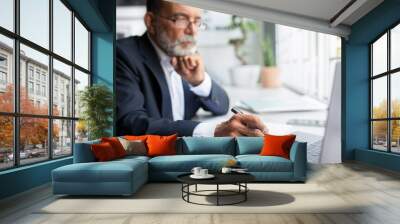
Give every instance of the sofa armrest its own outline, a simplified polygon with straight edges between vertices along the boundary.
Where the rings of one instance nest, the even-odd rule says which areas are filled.
[[[293,143],[293,144],[290,151],[290,159],[293,163],[294,169],[293,173],[293,177],[295,181],[305,181],[306,179],[307,165],[307,143],[305,142],[297,142],[297,141]]]
[[[91,145],[100,143],[100,141],[98,140],[93,140],[95,141],[91,141],[79,143],[75,143],[74,146],[73,159],[73,163],[78,163],[95,162],[96,160],[91,150]]]

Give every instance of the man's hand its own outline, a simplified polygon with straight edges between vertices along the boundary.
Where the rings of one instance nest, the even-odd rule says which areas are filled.
[[[217,125],[214,134],[215,137],[224,136],[264,136],[268,131],[266,127],[263,123],[260,118],[254,115],[248,114],[234,114],[229,120]]]
[[[174,57],[171,59],[171,63],[177,73],[181,75],[183,79],[184,79],[189,82],[192,86],[196,86],[202,83],[205,77],[205,72],[203,60],[199,54],[194,54],[194,55],[178,57]]]

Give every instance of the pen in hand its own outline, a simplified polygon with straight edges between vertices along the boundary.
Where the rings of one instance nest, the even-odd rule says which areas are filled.
[[[232,107],[231,109],[231,113],[232,112],[235,114],[245,114],[244,112],[236,107]],[[254,128],[249,126],[246,124],[247,127],[255,129],[259,129],[260,131],[264,133],[268,133],[268,128],[266,127],[263,129],[261,129],[257,127]]]
[[[244,114],[242,111],[235,107],[232,107],[231,110],[234,114]]]

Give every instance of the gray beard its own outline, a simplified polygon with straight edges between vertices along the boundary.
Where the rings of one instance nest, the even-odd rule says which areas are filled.
[[[193,36],[186,35],[182,38],[173,42],[169,39],[166,33],[163,29],[164,28],[159,28],[157,34],[156,33],[156,38],[161,49],[165,51],[167,55],[172,56],[170,57],[177,56],[186,56],[191,55],[196,53],[197,51],[196,41]],[[186,41],[190,41],[194,44],[185,48],[181,47],[181,43]]]

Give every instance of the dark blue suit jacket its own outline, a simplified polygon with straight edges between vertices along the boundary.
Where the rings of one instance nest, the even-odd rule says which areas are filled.
[[[171,101],[166,80],[157,54],[146,33],[144,35],[131,37],[117,41],[116,58],[116,84],[117,106],[117,135],[125,135],[129,134],[133,135],[150,134],[167,135],[178,133],[178,136],[192,136],[193,130],[199,122],[189,120],[196,114],[200,107],[217,115],[226,114],[229,108],[229,100],[227,94],[219,85],[212,81],[212,87],[210,96],[206,97],[200,97],[194,94],[185,80],[182,80],[185,106],[184,111],[184,120],[173,121]]]

